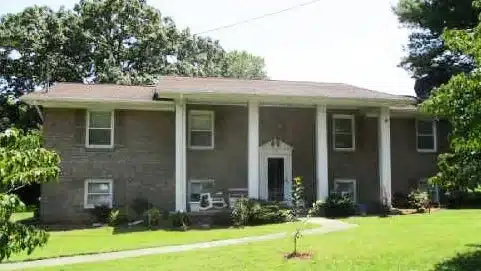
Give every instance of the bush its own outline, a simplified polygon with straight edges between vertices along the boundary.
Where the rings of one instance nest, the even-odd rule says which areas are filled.
[[[315,202],[312,207],[309,211],[309,214],[313,216],[323,216],[335,218],[336,217],[347,217],[356,214],[356,206],[350,197],[338,195],[339,194],[332,194],[328,196],[325,202],[319,201]]]
[[[444,199],[447,208],[459,209],[460,208],[481,208],[481,192],[469,191],[459,191],[457,192],[452,192],[446,195],[445,199]]]
[[[101,223],[103,224],[108,223],[111,209],[109,206],[105,205],[99,205],[90,210],[91,215],[93,216],[95,224],[96,223]]]
[[[265,202],[244,198],[238,200],[235,205],[232,211],[232,221],[235,226],[260,225],[264,224],[279,223],[289,221],[294,217],[293,212],[281,204]]]
[[[109,214],[108,221],[109,226],[115,227],[128,222],[128,218],[126,213],[120,209],[112,209]]]
[[[395,208],[406,209],[410,207],[408,196],[404,193],[399,192],[395,192],[393,195],[392,202],[392,206]]]
[[[217,213],[214,213],[212,217],[212,225],[220,227],[228,227],[232,225],[232,219],[231,215],[227,212],[221,212]]]
[[[160,210],[156,208],[150,208],[144,212],[144,222],[149,228],[157,226],[159,227],[162,216]]]
[[[191,219],[187,213],[181,212],[177,212],[171,215],[172,226],[175,228],[180,228],[184,230],[187,230],[188,228],[192,223]]]
[[[139,197],[138,197],[134,199],[131,204],[131,209],[136,213],[137,217],[142,217],[145,212],[146,211],[152,208],[153,208],[153,206],[147,199]]]
[[[411,207],[417,210],[417,212],[425,212],[427,207],[429,206],[429,198],[428,193],[424,192],[422,192],[419,190],[413,190],[408,196],[409,203]]]

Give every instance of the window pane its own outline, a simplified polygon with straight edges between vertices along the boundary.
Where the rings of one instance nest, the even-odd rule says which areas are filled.
[[[88,193],[110,193],[110,183],[88,183]]]
[[[212,133],[210,132],[206,132],[192,131],[191,133],[190,142],[190,146],[209,147],[213,146],[212,145]]]
[[[90,116],[89,120],[89,124],[91,128],[111,128],[111,112],[90,112],[89,115]]]
[[[434,150],[434,137],[432,136],[418,136],[418,149]]]
[[[433,134],[433,122],[431,121],[417,121],[417,130],[418,134]]]
[[[214,182],[191,182],[190,188],[191,186],[190,197],[190,201],[195,202],[201,201],[200,200],[200,195],[201,193],[214,192],[213,190],[214,186]]]
[[[109,129],[90,129],[89,132],[89,145],[110,145],[111,143],[111,130]]]
[[[192,116],[191,114],[191,122],[190,126],[192,130],[211,130],[213,125],[211,115],[209,114],[201,114],[197,115],[193,114]]]
[[[335,148],[344,149],[346,149],[353,148],[352,139],[352,134],[339,134],[335,135]]]
[[[88,205],[99,206],[105,205],[110,206],[110,203],[111,195],[88,195],[87,198],[87,203]]]
[[[334,128],[336,133],[352,133],[352,120],[350,119],[334,119]]]
[[[341,195],[351,197],[349,198],[354,199],[354,195],[355,191],[354,184],[353,182],[336,182],[335,192]]]

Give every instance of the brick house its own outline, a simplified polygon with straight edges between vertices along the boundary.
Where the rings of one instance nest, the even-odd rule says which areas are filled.
[[[350,195],[356,202],[368,204],[391,199],[395,192],[407,193],[436,172],[436,158],[438,153],[448,148],[446,124],[422,115],[416,110],[414,98],[388,94],[343,84],[265,80],[240,80],[232,79],[169,77],[165,76],[154,86],[89,85],[70,83],[58,83],[47,92],[34,92],[21,98],[30,104],[43,106],[45,145],[61,154],[61,175],[58,183],[44,184],[41,189],[41,217],[45,222],[80,221],[87,218],[87,209],[101,203],[113,206],[126,206],[138,197],[146,198],[156,206],[166,210],[198,210],[199,195],[207,191],[220,192],[226,195],[233,191],[243,191],[251,198],[290,201],[292,177],[303,176],[307,203],[324,198],[334,191]]]

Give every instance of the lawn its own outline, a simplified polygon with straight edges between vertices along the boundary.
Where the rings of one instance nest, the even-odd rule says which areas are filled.
[[[56,231],[50,232],[50,237],[46,247],[38,248],[30,255],[22,254],[13,255],[8,261],[19,261],[73,255],[125,250],[161,246],[184,244],[244,237],[284,232],[291,232],[295,230],[295,225],[291,223],[285,223],[241,228],[232,228],[201,230],[189,230],[185,232],[164,230],[149,230],[142,227],[138,227],[130,229],[122,228],[118,229],[110,227],[104,227],[92,229],[61,231]],[[15,215],[14,219],[23,219],[28,218],[28,214],[21,213]],[[318,225],[308,224],[307,228],[319,227]]]
[[[172,254],[148,256],[115,261],[47,268],[42,270],[62,270],[67,271],[88,270],[92,271],[161,270],[352,270],[427,270],[435,271],[448,270],[466,271],[471,270],[481,270],[481,212],[476,210],[465,210],[461,211],[441,211],[431,214],[398,216],[386,218],[373,217],[348,219],[347,222],[358,223],[359,227],[345,231],[315,236],[305,236],[300,242],[301,250],[313,252],[313,260],[284,260],[283,255],[293,247],[289,239],[270,241],[252,244]]]

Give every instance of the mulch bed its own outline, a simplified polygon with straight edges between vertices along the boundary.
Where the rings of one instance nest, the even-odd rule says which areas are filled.
[[[284,255],[285,260],[286,259],[294,259],[307,260],[311,260],[313,255],[312,253],[308,252],[302,252],[292,253],[293,252]]]

